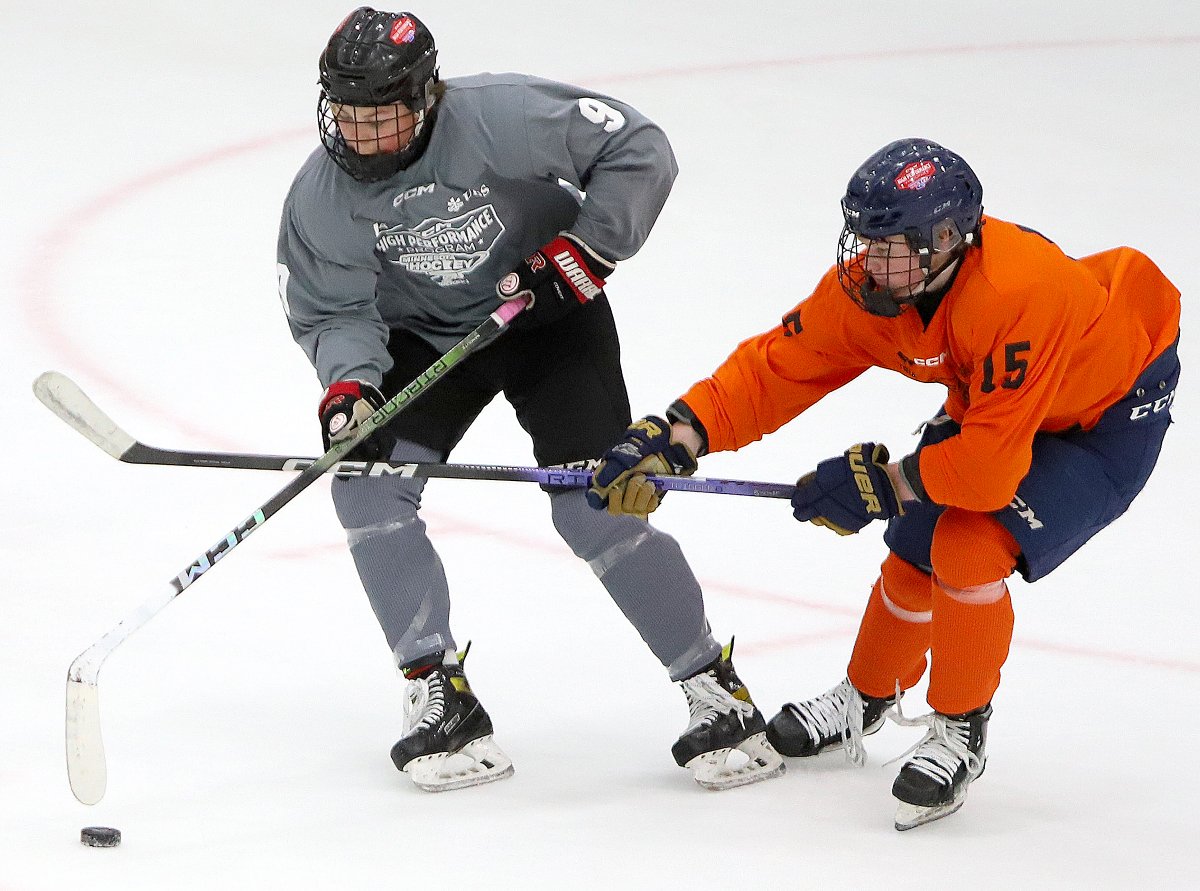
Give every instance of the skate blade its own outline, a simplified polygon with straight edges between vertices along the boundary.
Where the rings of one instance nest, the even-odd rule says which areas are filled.
[[[986,758],[978,771],[960,790],[959,794],[950,802],[944,805],[925,807],[910,804],[898,800],[898,805],[894,824],[897,831],[905,831],[937,820],[951,815],[958,811],[964,804],[971,782],[982,776],[986,768]]]
[[[448,791],[497,781],[512,776],[514,771],[511,761],[489,735],[473,741],[454,753],[442,752],[416,758],[403,768],[418,788],[430,792]]]
[[[701,787],[714,791],[721,791],[747,785],[780,776],[785,772],[786,766],[782,758],[766,739],[765,733],[757,733],[745,740],[736,748],[723,748],[704,753],[690,760],[686,766],[693,771],[693,778]]]
[[[895,829],[899,831],[905,831],[949,816],[960,810],[965,801],[965,794],[948,804],[929,807],[919,806],[899,801],[894,822]]]
[[[968,783],[953,800],[941,805],[935,805],[931,807],[924,807],[896,799],[896,812],[895,827],[901,832],[922,826],[935,820],[940,820],[956,812],[967,799],[967,793]]]

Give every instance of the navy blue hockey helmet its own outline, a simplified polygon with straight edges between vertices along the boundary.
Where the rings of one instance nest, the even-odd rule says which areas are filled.
[[[408,12],[386,13],[365,6],[354,10],[336,29],[319,58],[321,95],[318,104],[318,120],[322,143],[333,160],[356,179],[366,182],[383,180],[412,164],[428,144],[438,81],[437,54],[433,36],[417,17]],[[367,151],[368,145],[350,144],[339,126],[334,107],[380,107],[400,104],[410,110],[417,119],[409,142],[397,151]]]
[[[921,292],[930,277],[977,240],[982,218],[982,187],[974,172],[961,157],[929,139],[907,138],[889,143],[870,157],[853,173],[842,201],[844,225],[839,244],[838,274],[844,291],[869,313],[894,317]],[[899,297],[878,283],[865,269],[864,256],[869,244],[901,234],[916,256],[925,275],[906,297]],[[944,259],[931,269],[938,254]]]

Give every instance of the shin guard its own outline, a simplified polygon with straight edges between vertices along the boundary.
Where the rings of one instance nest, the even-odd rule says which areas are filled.
[[[931,555],[934,569],[932,641],[932,659],[928,703],[938,712],[951,715],[964,714],[988,704],[999,685],[1001,668],[1007,658],[1015,624],[1011,601],[1004,579],[1014,570],[1020,550],[1013,538],[991,515],[950,508],[943,515],[936,527]]]
[[[918,683],[926,668],[926,653],[930,647],[931,611],[931,581],[928,575],[891,552],[883,563],[880,576],[874,586],[858,633],[848,669],[848,677],[860,692],[872,697],[889,698],[895,695],[897,682],[903,691]]]

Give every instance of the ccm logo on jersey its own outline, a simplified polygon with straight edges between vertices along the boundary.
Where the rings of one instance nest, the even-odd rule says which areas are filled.
[[[856,444],[849,449],[847,456],[852,473],[867,511],[874,514],[883,514],[882,508],[874,489],[866,469],[865,459],[862,453],[863,444]]]
[[[1175,391],[1173,388],[1169,393],[1151,402],[1139,405],[1132,409],[1130,415],[1130,420],[1138,420],[1152,414],[1160,412],[1168,408],[1173,402]]]
[[[392,201],[393,207],[397,207],[402,203],[410,198],[433,192],[435,189],[435,183],[431,183],[413,187],[397,195]]]
[[[947,356],[945,352],[939,353],[937,356],[925,358],[920,357],[916,358],[910,358],[901,351],[898,351],[898,355],[903,362],[917,366],[926,367],[934,367],[939,366],[945,363]]]

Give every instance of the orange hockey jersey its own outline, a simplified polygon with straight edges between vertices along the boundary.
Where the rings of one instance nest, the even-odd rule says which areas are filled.
[[[743,342],[712,376],[695,384],[682,398],[706,428],[710,451],[734,450],[774,431],[872,366],[890,369],[917,380],[947,387],[947,412],[963,426],[960,435],[922,449],[919,462],[922,483],[932,501],[979,512],[1005,508],[1031,465],[1034,433],[1093,427],[1103,412],[1127,393],[1142,370],[1178,337],[1181,294],[1146,256],[1126,246],[1076,260],[1040,235],[996,218],[985,217],[980,246],[968,249],[952,285],[926,327],[915,308],[890,319],[871,315],[847,298],[832,268],[780,326]]]

